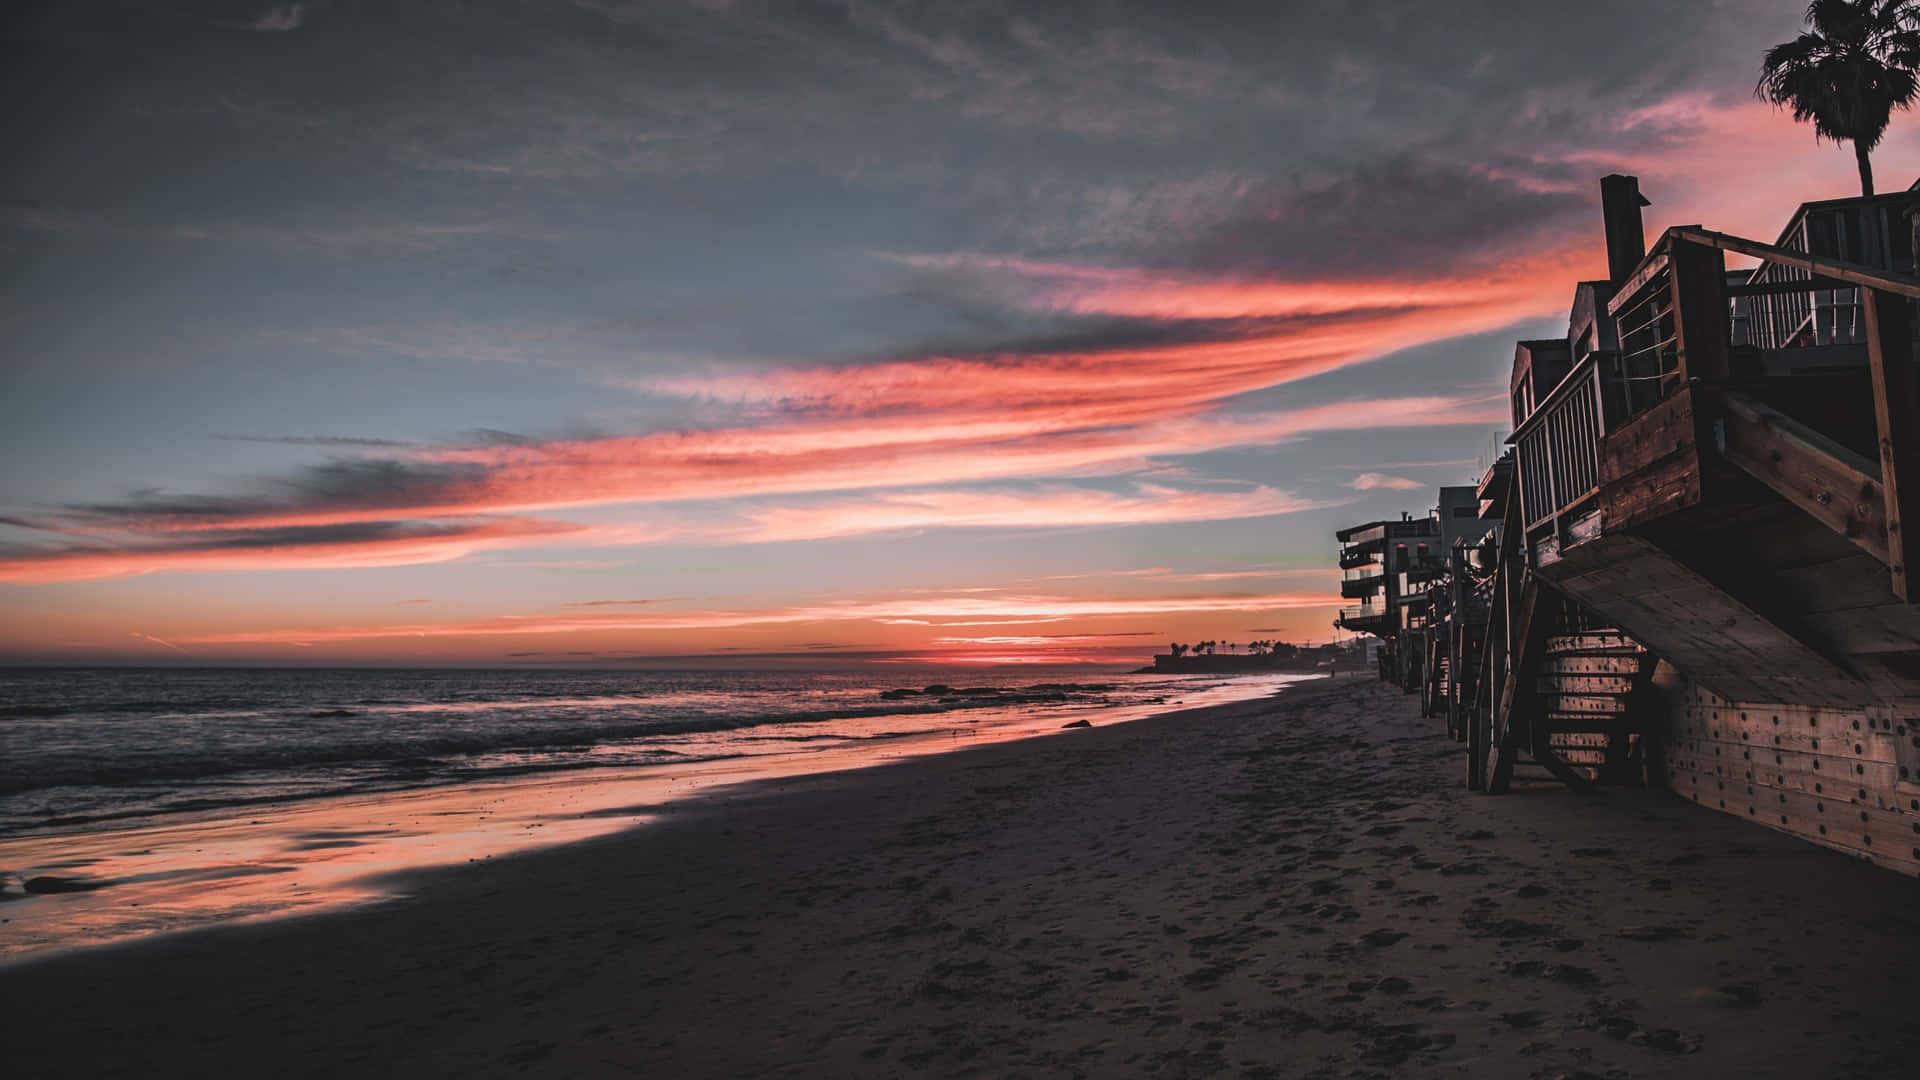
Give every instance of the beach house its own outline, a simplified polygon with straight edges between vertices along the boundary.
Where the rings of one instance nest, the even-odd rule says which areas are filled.
[[[1488,571],[1490,632],[1474,660],[1484,671],[1473,700],[1448,702],[1451,725],[1469,747],[1469,784],[1502,791],[1517,760],[1541,764],[1571,783],[1632,778],[1664,783],[1698,802],[1917,874],[1920,867],[1920,586],[1912,582],[1920,532],[1920,381],[1915,370],[1915,217],[1920,191],[1803,204],[1770,243],[1687,225],[1669,228],[1647,248],[1636,179],[1610,175],[1601,184],[1609,278],[1576,284],[1566,338],[1519,342],[1511,371],[1514,467],[1481,505],[1505,524],[1499,564]]]

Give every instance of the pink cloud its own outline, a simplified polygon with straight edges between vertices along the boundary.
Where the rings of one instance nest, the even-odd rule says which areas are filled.
[[[1415,490],[1429,486],[1419,481],[1380,472],[1362,472],[1352,481],[1351,486],[1359,490],[1389,489],[1394,490]]]
[[[1058,486],[1032,493],[949,491],[887,492],[754,512],[751,536],[756,541],[800,540],[929,527],[1035,527],[1088,526],[1220,520],[1285,514],[1322,505],[1262,486],[1246,492],[1189,492],[1144,485],[1133,495]]]

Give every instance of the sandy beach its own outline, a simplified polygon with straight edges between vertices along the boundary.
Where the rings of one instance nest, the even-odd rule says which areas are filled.
[[[1497,800],[1465,793],[1457,747],[1395,690],[1358,678],[1298,686],[1270,699],[983,747],[861,770],[757,783],[673,803],[641,829],[410,879],[403,898],[364,908],[48,957],[9,968],[5,1063],[11,1075],[1098,1076],[1888,1076],[1904,1073],[1920,1048],[1912,995],[1920,970],[1920,884],[1653,791],[1617,790],[1586,798],[1525,781]]]

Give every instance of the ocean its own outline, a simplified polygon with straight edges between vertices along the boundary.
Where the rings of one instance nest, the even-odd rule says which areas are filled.
[[[0,669],[0,965],[70,949],[390,899],[405,892],[417,873],[646,825],[668,805],[696,796],[726,798],[735,787],[1032,736],[1071,736],[1070,724],[1107,725],[1174,709],[1264,697],[1300,675],[1133,675],[1118,667],[995,668],[872,665],[820,670],[638,670]]]
[[[802,753],[864,741],[889,740],[957,726],[991,726],[1040,712],[1068,721],[1082,712],[1166,701],[1226,680],[1133,674],[1084,666],[1040,669],[871,665],[815,671],[180,669],[23,669],[0,671],[0,837],[31,830],[103,828],[127,819],[481,780],[524,773],[681,763],[747,755]]]

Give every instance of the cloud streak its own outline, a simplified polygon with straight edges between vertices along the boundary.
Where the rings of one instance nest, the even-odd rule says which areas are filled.
[[[1338,600],[1323,593],[1218,594],[1094,599],[1044,594],[963,594],[845,601],[751,609],[714,609],[651,613],[513,615],[461,622],[316,627],[212,634],[181,638],[188,643],[206,645],[298,645],[411,637],[488,637],[624,631],[686,631],[797,624],[862,622],[939,627],[1045,623],[1074,618],[1182,613],[1264,612],[1338,607]]]
[[[1410,491],[1420,489],[1429,486],[1421,482],[1403,477],[1377,472],[1363,472],[1354,478],[1351,484],[1353,488],[1363,491],[1382,489]]]
[[[337,462],[281,483],[293,497],[144,496],[124,503],[77,506],[37,523],[75,538],[69,544],[0,548],[0,580],[39,583],[183,570],[300,569],[401,565],[452,560],[486,549],[563,541],[574,544],[759,543],[938,527],[1032,527],[1233,519],[1294,512],[1315,504],[1270,488],[1214,494],[1143,484],[1130,496],[1058,487],[1035,493],[944,491],[923,486],[1020,477],[1124,473],[1155,457],[1282,442],[1322,431],[1493,422],[1503,406],[1493,399],[1401,398],[1344,402],[1276,413],[1182,416],[1138,425],[1053,431],[1015,424],[992,439],[967,438],[974,430],[853,422],[427,451],[410,458]],[[662,512],[625,525],[584,525],[527,517],[531,512],[621,504],[638,505],[833,492],[867,492],[809,505],[744,505],[693,523]]]

